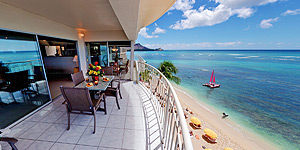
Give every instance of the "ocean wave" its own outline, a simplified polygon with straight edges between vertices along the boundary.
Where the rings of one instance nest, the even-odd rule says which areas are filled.
[[[276,59],[279,60],[285,60],[296,61],[295,59]]]
[[[238,56],[243,54],[227,54],[233,56]]]
[[[205,69],[200,69],[200,70],[205,72],[209,72],[209,70]]]
[[[247,59],[251,57],[236,57],[234,58],[243,59]]]
[[[234,58],[242,59],[255,58],[261,57],[259,56],[246,56],[244,57],[236,57]]]
[[[199,55],[197,56],[204,55],[201,53],[195,53],[195,55]]]
[[[275,56],[275,57],[288,58],[300,58],[300,56]]]

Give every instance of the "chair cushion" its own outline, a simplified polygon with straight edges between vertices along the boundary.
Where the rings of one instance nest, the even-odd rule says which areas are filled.
[[[13,102],[14,102],[14,100],[11,94],[12,93],[0,91],[0,102],[7,104],[9,104]]]

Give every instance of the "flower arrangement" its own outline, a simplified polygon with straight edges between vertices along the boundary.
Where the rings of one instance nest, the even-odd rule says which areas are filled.
[[[99,81],[99,76],[103,77],[104,72],[102,71],[101,70],[101,66],[98,66],[98,62],[95,62],[93,66],[93,64],[89,64],[89,70],[87,71],[87,75],[92,76],[93,78],[93,80],[95,80]]]

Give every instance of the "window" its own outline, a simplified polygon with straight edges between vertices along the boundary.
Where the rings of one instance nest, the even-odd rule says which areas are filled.
[[[15,32],[0,30],[0,108],[0,128],[4,128],[46,103],[50,101],[47,84],[45,78],[42,62],[40,58],[40,53],[37,46],[36,36],[29,34]]]

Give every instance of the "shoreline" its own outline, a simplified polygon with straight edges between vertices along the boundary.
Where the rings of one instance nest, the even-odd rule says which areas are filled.
[[[275,147],[272,143],[268,141],[259,135],[249,132],[246,128],[239,125],[229,118],[222,119],[222,114],[217,110],[185,92],[186,91],[183,87],[172,84],[176,92],[185,113],[185,108],[188,107],[194,114],[188,114],[188,118],[186,120],[190,131],[194,131],[194,135],[198,135],[200,137],[199,140],[192,136],[192,142],[195,149],[201,149],[202,146],[206,146],[207,148],[214,149],[220,149],[222,150],[227,147],[231,148],[235,150],[240,149],[250,150],[255,149],[259,149],[263,150],[268,149],[280,149],[279,147]],[[217,143],[211,144],[205,141],[202,137],[204,134],[203,128],[209,128],[216,132],[218,136]],[[191,122],[190,118],[194,116],[197,117],[201,122],[201,129],[194,130],[189,124]]]

